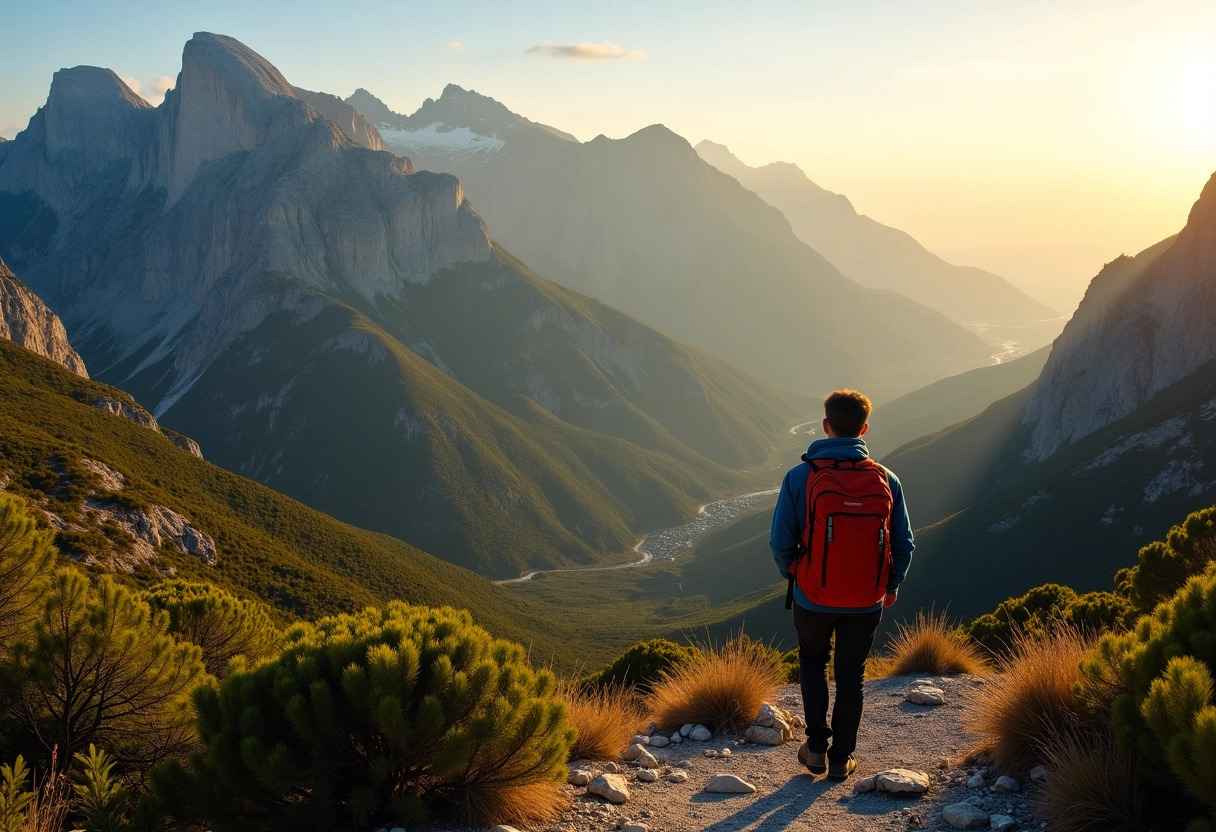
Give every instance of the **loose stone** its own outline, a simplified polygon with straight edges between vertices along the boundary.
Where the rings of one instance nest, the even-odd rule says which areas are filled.
[[[671,742],[667,736],[659,734],[651,737],[649,745],[654,748],[660,748],[667,747]]]
[[[603,797],[613,804],[622,804],[628,801],[630,796],[625,778],[621,775],[608,773],[600,775],[590,782],[587,788],[588,793]]]
[[[996,832],[1003,832],[1006,830],[1010,830],[1017,826],[1017,822],[1013,817],[1003,814],[990,815],[989,823],[992,829]]]
[[[692,730],[688,736],[692,740],[700,742],[708,742],[712,737],[712,733],[708,728],[703,725],[696,725]]]
[[[652,769],[645,768],[640,770],[637,775],[637,781],[645,783],[651,783],[656,782],[659,778],[658,773]]]
[[[637,763],[643,768],[655,768],[658,764],[658,760],[648,751],[642,749],[636,758]]]
[[[989,814],[969,803],[963,802],[953,804],[944,808],[942,812],[942,819],[952,827],[958,829],[967,829],[978,828],[989,824]]]
[[[876,776],[876,788],[880,791],[895,795],[917,795],[926,793],[929,789],[930,783],[927,773],[906,769],[892,769],[881,773]]]
[[[1000,776],[995,783],[995,790],[1005,792],[1019,792],[1021,787],[1017,780],[1012,777],[1006,776]]]
[[[702,791],[708,793],[735,794],[748,794],[755,793],[756,787],[734,775],[718,773],[712,776]]]
[[[1042,783],[1046,781],[1048,777],[1048,770],[1043,765],[1038,765],[1031,769],[1030,774],[1031,780],[1037,783]]]
[[[682,770],[674,770],[668,774],[666,778],[670,783],[683,783],[688,780],[688,776],[686,772]]]
[[[642,753],[647,753],[642,745],[635,743],[627,748],[622,754],[622,759],[629,761],[637,760]]]
[[[969,778],[967,781],[967,787],[972,789],[985,787],[986,781],[982,773],[977,773]]]
[[[594,779],[594,775],[592,771],[584,769],[575,769],[570,772],[568,779],[568,783],[575,786],[582,787],[587,785]]]

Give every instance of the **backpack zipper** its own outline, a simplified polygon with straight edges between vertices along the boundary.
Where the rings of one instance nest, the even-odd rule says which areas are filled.
[[[878,539],[878,563],[876,587],[880,586],[882,578],[882,574],[884,563],[886,536],[885,537],[886,527],[880,527]]]

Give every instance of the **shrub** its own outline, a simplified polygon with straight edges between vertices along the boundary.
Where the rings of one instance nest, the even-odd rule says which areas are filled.
[[[61,832],[70,807],[69,793],[65,774],[55,772],[55,755],[52,753],[52,764],[42,780],[41,787],[36,783],[27,788],[30,772],[21,756],[17,757],[13,765],[0,765],[0,832]]]
[[[1079,733],[1069,733],[1047,740],[1044,749],[1044,761],[1051,774],[1040,790],[1037,815],[1058,832],[1136,832],[1152,828],[1149,806],[1150,794],[1148,786],[1138,769],[1124,756],[1119,754],[1115,740],[1107,728]]]
[[[693,646],[681,645],[666,639],[660,638],[638,643],[631,647],[598,674],[592,676],[587,680],[592,686],[607,687],[634,687],[647,692],[663,673],[678,669],[700,655],[699,649]]]
[[[64,765],[70,765],[72,755],[92,742],[104,742],[127,765],[142,768],[189,747],[194,739],[189,706],[190,691],[206,677],[197,646],[178,644],[167,634],[167,615],[152,613],[148,606],[108,577],[102,576],[94,587],[77,569],[58,569],[46,583],[40,613],[28,635],[14,644],[10,660],[0,667],[0,673],[10,687],[3,706],[49,751],[57,747]]]
[[[282,635],[274,625],[265,606],[257,602],[240,599],[212,585],[177,581],[159,583],[146,591],[143,596],[153,609],[165,611],[169,618],[169,631],[175,638],[200,646],[207,673],[223,678],[231,660],[237,656],[244,656],[248,664],[255,665],[277,654]]]
[[[72,788],[78,799],[77,811],[81,817],[80,827],[86,832],[125,832],[131,828],[126,816],[127,794],[113,774],[114,763],[105,752],[90,744],[87,753],[77,753],[74,758],[80,767],[76,774]]]
[[[1045,742],[1081,729],[1085,723],[1072,690],[1079,677],[1078,663],[1092,642],[1070,627],[1059,627],[1052,634],[1040,639],[1015,636],[1011,651],[1000,659],[997,674],[988,679],[978,695],[978,700],[966,727],[979,741],[982,748],[991,755],[998,770],[1013,773],[1025,772],[1046,757]]]
[[[628,744],[629,740],[636,734],[642,719],[641,709],[632,691],[618,687],[587,689],[569,682],[558,686],[557,698],[565,704],[577,734],[569,752],[570,759],[615,759]]]
[[[892,659],[890,675],[921,673],[938,675],[982,672],[988,668],[979,648],[957,628],[951,625],[946,613],[936,615],[919,610],[911,623],[900,622],[896,633],[890,640],[888,646]]]
[[[649,700],[652,714],[664,731],[674,731],[686,724],[703,724],[714,730],[741,730],[753,721],[764,701],[772,701],[783,679],[778,668],[768,656],[754,649],[749,641],[737,638],[716,649],[701,651],[696,657],[677,668],[666,671],[653,686]]]
[[[39,583],[54,561],[55,550],[52,544],[53,533],[38,529],[33,515],[29,513],[23,500],[0,492],[0,657],[4,656],[14,637],[27,632],[36,613],[39,591]]]
[[[1150,612],[1159,604],[1174,595],[1193,576],[1203,574],[1211,562],[1216,559],[1216,506],[1191,513],[1183,523],[1172,527],[1163,541],[1155,541],[1139,549],[1139,565],[1120,571],[1116,576],[1116,586],[1127,595],[1141,615]]]
[[[1032,589],[1024,595],[1004,601],[991,613],[977,617],[966,629],[968,635],[992,653],[1008,651],[1016,636],[1023,638],[1044,638],[1062,624],[1095,635],[1101,631],[1126,628],[1134,617],[1134,608],[1126,597],[1108,592],[1093,592],[1079,595],[1071,588],[1057,584],[1047,584]]]
[[[554,816],[564,801],[558,784],[565,780],[567,752],[574,737],[565,706],[555,700],[553,674],[528,668],[521,646],[491,638],[464,610],[422,608],[394,602],[383,608],[323,619],[314,626],[299,625],[288,631],[280,657],[257,668],[232,674],[217,688],[199,688],[194,699],[203,750],[191,756],[188,767],[172,760],[152,772],[152,785],[172,814],[197,817],[215,830],[329,829],[407,824],[438,808],[479,824],[536,822]]]

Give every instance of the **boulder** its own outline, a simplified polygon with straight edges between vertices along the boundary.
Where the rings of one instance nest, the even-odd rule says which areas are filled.
[[[1007,776],[999,776],[994,784],[996,791],[1007,792],[1017,792],[1021,791],[1021,787],[1019,783],[1015,778]]]
[[[728,794],[751,794],[756,792],[756,787],[734,775],[719,773],[712,776],[703,789],[705,793]]]
[[[759,724],[755,724],[748,727],[745,733],[744,737],[747,741],[770,746],[778,746],[782,744],[784,740],[783,734],[779,729],[772,727],[765,727]]]
[[[926,793],[931,785],[927,773],[901,768],[888,770],[876,775],[876,790],[895,795],[918,795]]]
[[[954,829],[972,829],[989,825],[989,814],[969,803],[961,802],[946,806],[942,812],[942,820]]]
[[[620,774],[604,773],[592,780],[587,787],[588,793],[602,797],[614,804],[625,804],[629,799],[629,793],[627,783],[624,777]]]

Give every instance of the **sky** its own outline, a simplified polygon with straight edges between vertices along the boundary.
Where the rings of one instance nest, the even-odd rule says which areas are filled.
[[[141,0],[0,0],[0,136],[13,137],[43,102],[54,70],[84,63],[112,68],[154,104],[175,81],[184,42],[199,29],[234,36],[265,56],[298,86],[342,95],[364,86],[398,112],[410,113],[450,82],[492,96],[520,114],[589,140],[599,134],[620,138],[653,123],[663,123],[693,143],[707,138],[724,144],[749,165],[794,161],[819,185],[848,196],[858,211],[909,233],[950,261],[994,270],[1067,313],[1101,265],[1123,253],[1132,254],[1179,230],[1216,164],[1216,2],[1212,0],[1000,0],[854,0],[850,2],[557,2],[332,2],[257,0],[167,3]]]

